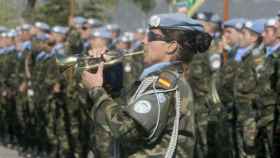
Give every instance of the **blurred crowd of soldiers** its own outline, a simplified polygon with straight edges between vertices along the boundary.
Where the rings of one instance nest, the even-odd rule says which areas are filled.
[[[144,50],[142,43],[145,36],[146,30],[141,27],[134,32],[123,32],[117,24],[105,24],[96,19],[80,17],[75,17],[70,20],[69,27],[61,26],[50,26],[43,22],[36,22],[32,24],[24,24],[14,29],[0,28],[0,122],[0,139],[3,144],[13,148],[17,148],[24,157],[66,157],[73,158],[98,157],[98,148],[103,144],[96,144],[96,139],[102,135],[94,123],[95,117],[103,117],[92,114],[93,101],[89,99],[88,92],[81,87],[79,75],[75,76],[73,80],[68,80],[62,74],[56,63],[56,58],[62,58],[70,55],[87,56],[90,49],[105,48],[119,54]],[[279,118],[280,102],[280,84],[279,80],[280,70],[280,16],[267,19],[258,19],[252,20],[240,18],[232,19],[223,22],[217,14],[209,12],[200,12],[192,17],[202,23],[205,30],[211,35],[213,39],[210,49],[204,54],[197,54],[191,63],[190,82],[193,89],[195,104],[195,125],[197,133],[196,148],[196,157],[247,158],[263,157],[268,158],[279,156],[280,142],[280,122]],[[134,82],[139,78],[144,67],[141,55],[124,59],[122,63],[117,64],[105,70],[104,74],[105,81],[104,86],[111,96],[121,102],[126,102],[125,97]],[[178,12],[185,11],[184,4],[177,4]]]

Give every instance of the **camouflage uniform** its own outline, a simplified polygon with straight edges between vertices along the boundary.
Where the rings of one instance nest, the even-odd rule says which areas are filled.
[[[18,86],[17,91],[16,97],[15,97],[17,109],[16,108],[17,117],[19,125],[19,128],[21,128],[18,138],[18,142],[22,147],[26,148],[28,142],[25,137],[28,132],[28,128],[26,127],[28,118],[28,108],[29,104],[28,99],[30,92],[28,89],[30,82],[28,81],[30,81],[27,75],[28,71],[30,71],[30,67],[29,63],[28,63],[31,57],[31,53],[30,50],[24,50],[21,55],[22,56],[17,59],[17,64],[13,66],[15,66],[16,80],[17,81],[16,85]],[[24,88],[21,90],[19,89]]]
[[[5,120],[10,123],[8,123],[7,127],[10,143],[16,143],[17,140],[16,135],[18,136],[19,133],[17,133],[19,124],[18,125],[17,114],[17,110],[15,97],[17,92],[18,86],[19,86],[18,81],[16,77],[16,71],[15,69],[18,61],[16,60],[17,58],[15,50],[14,51],[8,52],[5,56],[6,63],[3,68],[5,72],[4,71],[5,81],[5,89],[7,92],[7,96],[4,98],[6,103],[5,109],[6,113],[6,117]]]
[[[1,73],[0,82],[0,94],[1,92],[0,101],[0,110],[1,114],[0,117],[1,121],[0,126],[0,132],[2,141],[4,144],[4,139],[6,135],[7,137],[7,122],[5,121],[6,115],[6,111],[7,101],[6,103],[7,90],[8,90],[6,85],[7,75],[4,73],[8,70],[3,69],[6,68],[5,64],[7,63],[6,59],[6,55],[2,54],[0,56],[0,64],[3,66],[0,69],[0,75]],[[3,48],[3,51],[5,51],[5,48]]]
[[[230,140],[229,134],[228,113],[222,103],[219,96],[218,91],[220,87],[220,75],[219,71],[212,69],[210,60],[214,53],[210,52],[209,53],[199,54],[195,55],[190,65],[190,74],[189,81],[194,93],[195,113],[197,142],[196,143],[196,157],[232,157]],[[216,150],[219,149],[219,152]],[[221,142],[221,138],[223,141]]]
[[[275,157],[279,156],[280,154],[278,149],[280,145],[280,118],[279,116],[280,112],[279,108],[280,104],[279,95],[280,84],[279,79],[280,74],[279,63],[279,55],[280,49],[277,49],[269,58],[273,64],[274,70],[274,72],[272,76],[272,85],[273,89],[276,93],[276,97],[275,110],[273,120],[273,125],[271,128],[273,127],[273,132],[269,131],[270,133],[267,134],[272,134],[272,137],[270,141],[269,141],[271,144],[271,154]],[[272,110],[271,108],[270,112]],[[269,117],[266,118],[269,119]],[[271,118],[271,115],[270,116]]]
[[[90,114],[86,113],[88,112],[88,104],[90,104],[90,101],[88,97],[88,93],[83,89],[82,88],[79,79],[76,78],[75,80],[66,82],[65,95],[65,105],[68,105],[63,108],[64,109],[65,117],[65,128],[67,136],[67,140],[69,145],[70,151],[69,149],[70,154],[77,158],[80,157],[87,157],[91,145],[93,140],[89,137],[93,134],[93,126],[91,118],[89,118]]]
[[[85,53],[83,49],[83,41],[79,32],[73,27],[71,27],[68,33],[65,44],[65,50],[68,55],[77,54],[81,54]]]
[[[267,128],[270,128],[272,120],[267,119],[273,116],[273,108],[275,104],[275,96],[271,88],[271,84],[270,79],[273,72],[273,68],[271,62],[265,59],[264,53],[256,48],[249,50],[246,56],[243,57],[243,61],[240,65],[232,64],[235,70],[234,75],[231,80],[233,86],[232,93],[234,99],[233,104],[234,109],[233,113],[234,119],[233,129],[234,133],[234,138],[236,150],[236,154],[240,157],[254,157],[259,154],[258,151],[261,144],[265,144],[262,135],[264,130],[267,135]]]
[[[138,103],[133,101],[127,106],[121,106],[115,103],[102,88],[98,88],[91,91],[91,98],[96,101],[92,108],[92,112],[103,114],[105,120],[97,120],[98,125],[102,126],[110,132],[111,136],[121,141],[121,145],[123,149],[123,157],[163,157],[168,146],[168,142],[170,141],[171,132],[176,110],[170,107],[169,112],[166,111],[167,120],[160,123],[158,127],[159,128],[153,138],[148,141],[147,138],[150,129],[145,128],[141,123],[137,121],[138,117],[133,119],[133,112],[129,112],[131,108],[137,109],[141,101],[146,99],[155,101],[156,97],[152,95],[146,96],[149,98],[139,98]],[[193,157],[193,149],[195,141],[194,128],[194,111],[192,103],[192,95],[189,85],[185,82],[185,78],[182,72],[182,64],[167,67],[162,69],[161,73],[157,72],[148,76],[141,82],[147,82],[146,79],[152,76],[157,77],[162,77],[173,78],[173,73],[178,74],[180,77],[172,81],[178,80],[177,81],[174,86],[179,84],[179,88],[181,101],[181,112],[178,141],[176,151],[176,157]],[[173,92],[163,93],[162,92],[160,101],[162,104],[167,103],[166,105],[174,105],[174,90]],[[159,84],[156,89],[167,90]],[[144,93],[152,89],[149,85]],[[139,111],[137,112],[142,112],[140,107]],[[156,101],[151,103],[156,104]],[[166,89],[173,88],[174,87],[170,87]],[[180,89],[183,87],[187,89]],[[153,81],[155,85],[157,83]],[[167,128],[164,131],[163,128]]]

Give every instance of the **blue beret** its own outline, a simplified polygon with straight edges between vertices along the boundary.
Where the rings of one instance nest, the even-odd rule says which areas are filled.
[[[179,13],[170,13],[166,14],[162,14],[154,15],[150,18],[149,25],[150,28],[170,29],[178,30],[182,30],[203,31],[203,27],[201,23],[198,21],[190,18],[183,14]]]
[[[175,5],[176,8],[189,8],[189,3],[187,1],[183,1],[181,2],[177,2]]]
[[[201,12],[199,13],[194,17],[199,20],[207,21],[215,23],[217,23],[221,22],[221,20],[218,14],[217,14],[210,12]]]
[[[129,39],[127,40],[133,41],[134,39],[134,34],[131,32],[124,32],[124,36],[125,36]]]
[[[110,31],[105,27],[101,27],[101,28],[96,29],[93,31],[92,32],[92,37],[98,37],[102,38],[111,39],[112,37],[112,32]]]
[[[49,39],[49,35],[47,34],[39,34],[41,35],[37,35],[36,38],[37,40],[42,41],[47,41]]]
[[[242,29],[243,26],[246,21],[244,18],[240,18],[236,19],[231,19],[225,22],[224,23],[224,27],[230,27],[234,28],[238,30]]]
[[[90,17],[87,21],[88,24],[92,27],[99,27],[103,25],[101,21],[97,19],[91,18]]]
[[[35,24],[35,28],[36,27],[44,31],[49,31],[50,30],[50,26],[48,24],[41,22],[36,22]]]
[[[32,27],[32,25],[28,24],[23,24],[21,27],[21,31],[30,31]]]
[[[7,37],[13,38],[18,36],[18,34],[16,30],[13,29],[8,32],[7,33]]]
[[[67,33],[69,29],[67,27],[59,26],[54,26],[51,31],[55,33],[60,33],[58,34],[66,35],[66,33]]]
[[[6,27],[2,26],[0,26],[0,33],[5,32],[8,30]]]
[[[264,19],[256,19],[258,20],[250,21],[245,22],[244,27],[245,28],[246,28],[259,34],[261,34],[264,30],[264,28],[266,20]]]
[[[146,31],[146,30],[142,28],[139,28],[135,31],[138,33],[145,33]]]
[[[110,24],[106,25],[106,28],[111,31],[119,31],[120,29],[120,27],[116,24]]]
[[[130,38],[124,35],[123,35],[121,36],[117,39],[119,42],[129,43],[127,42],[133,42],[129,39]]]
[[[7,36],[7,32],[2,32],[0,36],[3,38],[6,38]]]
[[[74,17],[73,21],[76,25],[81,26],[87,22],[87,19],[81,16],[78,16]]]
[[[277,29],[277,19],[275,18],[271,18],[267,20],[265,24],[265,27],[276,27]]]

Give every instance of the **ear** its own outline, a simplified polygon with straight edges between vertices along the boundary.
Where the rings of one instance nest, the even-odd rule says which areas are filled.
[[[174,54],[176,52],[178,45],[179,44],[175,41],[173,41],[169,43],[167,50],[167,54]]]

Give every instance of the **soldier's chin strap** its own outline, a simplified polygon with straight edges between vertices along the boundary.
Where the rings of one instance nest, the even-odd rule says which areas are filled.
[[[180,113],[181,100],[180,99],[180,92],[177,88],[175,95],[176,104],[175,105],[175,114],[176,112],[175,117],[173,127],[171,138],[171,139],[168,146],[165,156],[165,158],[172,158],[174,153],[176,149],[178,137],[179,129]]]

